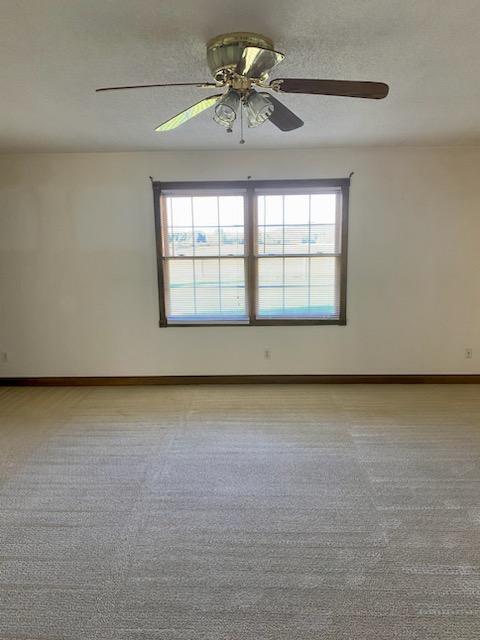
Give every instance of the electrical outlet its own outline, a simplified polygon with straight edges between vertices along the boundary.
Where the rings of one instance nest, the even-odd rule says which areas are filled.
[[[468,359],[472,359],[473,357],[473,352],[472,348],[466,348],[465,351],[465,358]]]
[[[8,356],[7,352],[0,352],[0,363],[7,363],[8,361]]]
[[[264,359],[266,360],[270,360],[271,358],[271,352],[270,348],[265,348],[264,351]]]

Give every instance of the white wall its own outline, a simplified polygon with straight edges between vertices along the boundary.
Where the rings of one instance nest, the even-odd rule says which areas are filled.
[[[211,152],[33,155],[0,156],[0,351],[8,352],[8,363],[0,363],[0,376],[274,373],[429,373],[480,372],[480,148],[386,148]],[[243,179],[341,177],[355,171],[351,186],[347,326],[198,328],[159,328],[152,195],[148,175],[160,180]],[[464,359],[465,346],[473,348],[473,360]],[[262,359],[265,346],[272,350],[272,360]]]

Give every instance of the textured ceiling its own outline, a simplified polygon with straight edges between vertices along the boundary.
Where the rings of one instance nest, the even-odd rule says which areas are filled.
[[[96,94],[94,88],[107,85],[209,80],[205,57],[205,41],[218,33],[240,30],[257,31],[272,37],[277,48],[288,55],[274,75],[384,81],[391,85],[390,96],[382,102],[344,98],[286,95],[281,99],[305,121],[303,129],[283,134],[268,123],[246,134],[249,148],[276,148],[331,145],[419,144],[478,144],[480,140],[480,84],[478,80],[480,1],[443,2],[431,0],[169,0],[0,0],[0,69],[2,98],[0,102],[0,151],[75,151],[146,150],[238,147],[238,134],[229,135],[211,120],[211,112],[204,113],[180,129],[163,135],[153,132],[154,126],[205,96],[205,90],[190,88],[154,89]]]

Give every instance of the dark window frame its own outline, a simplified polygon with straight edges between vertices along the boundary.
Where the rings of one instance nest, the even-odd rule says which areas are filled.
[[[220,326],[224,327],[314,325],[346,325],[347,268],[348,262],[348,223],[350,178],[345,178],[333,179],[214,181],[169,182],[152,181],[154,205],[159,301],[160,327],[203,327]],[[341,193],[341,204],[339,310],[338,318],[267,318],[261,319],[255,316],[257,284],[258,260],[254,250],[256,216],[255,207],[255,191],[261,189],[275,189],[294,190],[299,188],[324,189],[338,189]],[[169,323],[166,315],[164,267],[166,260],[163,250],[162,225],[162,193],[181,190],[189,192],[207,190],[227,191],[236,189],[245,190],[246,216],[245,230],[247,241],[247,250],[244,256],[247,266],[247,276],[245,284],[248,303],[248,322],[207,322]]]

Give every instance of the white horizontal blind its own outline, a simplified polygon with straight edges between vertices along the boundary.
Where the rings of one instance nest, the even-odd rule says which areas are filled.
[[[170,324],[248,322],[246,289],[245,198],[243,193],[188,195],[172,193],[164,195],[162,222],[163,240],[165,305],[167,320]]]
[[[256,314],[258,319],[339,319],[341,248],[341,192],[338,188],[311,192],[256,192],[256,236],[255,249],[257,264],[257,297]]]

